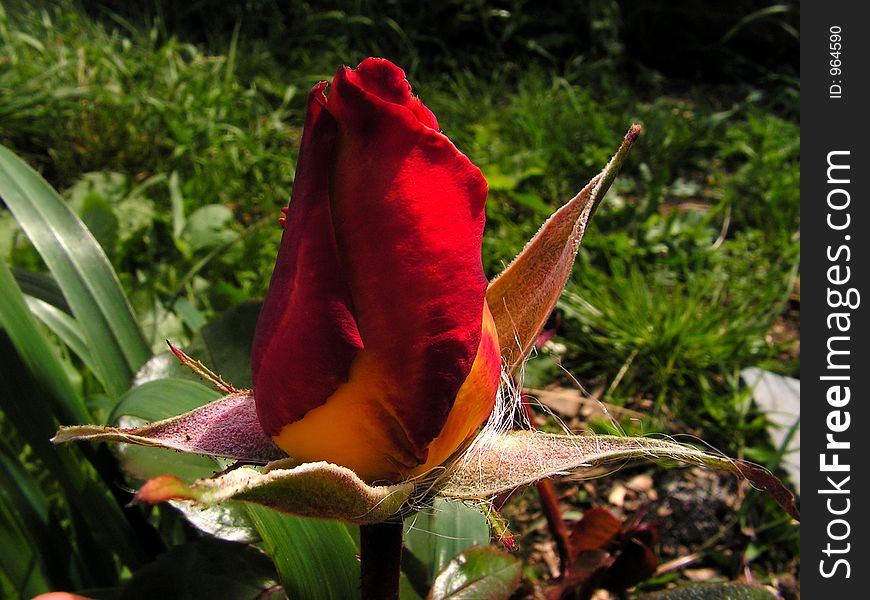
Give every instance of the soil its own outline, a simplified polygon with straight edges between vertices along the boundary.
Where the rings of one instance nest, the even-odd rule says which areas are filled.
[[[655,575],[627,596],[632,597],[643,591],[651,591],[691,581],[735,581],[765,584],[782,599],[800,598],[798,579],[799,562],[797,558],[785,563],[769,562],[747,564],[748,549],[756,537],[755,533],[739,520],[738,511],[749,489],[746,484],[732,476],[696,467],[666,469],[662,467],[645,465],[623,468],[590,480],[558,479],[555,486],[563,516],[569,525],[591,507],[606,508],[624,522],[657,523],[662,537],[656,551],[659,566]],[[536,488],[530,486],[511,495],[502,509],[519,544],[518,552],[532,581],[520,597],[544,598],[548,589],[558,582],[561,570],[557,547],[542,511]],[[593,598],[600,600],[617,597],[600,589]]]

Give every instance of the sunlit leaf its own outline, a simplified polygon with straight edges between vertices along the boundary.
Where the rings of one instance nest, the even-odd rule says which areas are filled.
[[[429,596],[429,600],[469,600],[485,598],[489,600],[505,600],[511,597],[520,584],[522,572],[522,564],[515,557],[494,548],[478,548],[469,549],[452,560],[436,578]]]
[[[640,132],[640,126],[634,125],[626,135],[623,144],[602,172],[591,180],[577,195],[549,218],[534,237],[508,267],[489,285],[486,298],[496,324],[502,356],[509,369],[514,369],[528,352],[544,325],[564,288],[589,220],[611,185]]]
[[[182,236],[189,244],[193,251],[208,250],[234,240],[240,235],[230,227],[235,221],[234,213],[223,204],[209,204],[198,208],[188,217]]]
[[[469,547],[477,545],[488,545],[490,538],[490,531],[486,519],[478,508],[461,503],[435,499],[432,505],[412,515],[405,520],[406,532],[404,538],[405,545],[428,569],[426,584],[430,584],[432,578],[444,568],[450,560]]]
[[[352,600],[359,597],[359,584],[360,570],[356,547],[346,528],[339,522],[320,519],[301,518],[279,513],[261,506],[249,505],[248,510],[251,519],[261,536],[266,550],[274,561],[288,597],[301,599],[314,598],[326,600]]]
[[[40,175],[9,150],[0,145],[0,195],[51,271],[85,336],[97,367],[96,375],[111,394],[119,396],[128,388],[134,372],[146,361],[150,353],[117,278],[103,250],[81,221]]]
[[[92,372],[96,372],[97,368],[90,350],[80,328],[74,319],[66,312],[38,298],[25,297],[29,309],[44,325],[75,353]]]
[[[149,422],[154,422],[173,417],[195,409],[218,399],[221,394],[198,382],[174,378],[167,378],[148,382],[133,388],[122,397],[109,421],[114,421],[121,416],[137,417]]]

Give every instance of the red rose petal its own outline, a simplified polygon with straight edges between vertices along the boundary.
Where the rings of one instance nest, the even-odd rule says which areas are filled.
[[[330,213],[328,171],[336,151],[337,128],[333,118],[324,108],[326,100],[323,94],[326,82],[314,86],[309,96],[308,109],[292,197],[284,226],[285,230],[267,296],[259,319],[252,352],[252,374],[258,414],[263,429],[271,436],[277,435],[285,424],[298,420],[308,411],[324,403],[347,378],[354,357],[362,346],[351,308],[350,295],[341,273]]]
[[[436,117],[419,99],[413,96],[411,87],[405,76],[404,71],[387,60],[378,58],[368,58],[358,65],[356,70],[344,69],[342,72],[353,85],[375,96],[381,100],[403,106],[412,112],[417,119],[424,125],[435,130],[439,129]]]
[[[332,172],[330,197],[337,243],[360,334],[388,389],[380,391],[381,401],[402,425],[420,462],[426,460],[426,447],[441,431],[458,391],[469,373],[480,343],[486,280],[480,260],[487,184],[479,170],[449,140],[421,120],[420,102],[412,97],[402,71],[387,61],[367,60],[355,72],[345,68],[336,75],[327,107],[338,123],[338,151]]]

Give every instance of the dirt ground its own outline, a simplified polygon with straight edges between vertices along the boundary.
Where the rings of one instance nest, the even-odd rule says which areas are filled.
[[[556,481],[555,487],[565,520],[570,524],[580,518],[583,512],[593,507],[605,508],[624,522],[655,523],[660,533],[660,542],[655,549],[658,564],[655,575],[637,588],[637,592],[654,590],[688,581],[736,581],[764,584],[783,599],[799,598],[799,558],[778,561],[769,559],[750,564],[756,533],[740,522],[738,511],[751,488],[731,475],[695,467],[665,468],[653,465],[626,465],[610,472],[602,472],[599,477],[584,480],[565,478]],[[548,528],[537,490],[531,486],[512,494],[501,509],[519,543],[519,556],[531,569],[527,571],[533,585],[524,589],[524,594],[544,598],[547,589],[557,582],[561,574],[557,545]],[[536,397],[552,410],[563,415],[573,413],[581,420],[601,411],[603,407],[583,399],[574,389],[558,388],[551,390],[536,390]],[[618,597],[600,589],[593,597],[599,600]],[[610,411],[627,411],[611,407]]]

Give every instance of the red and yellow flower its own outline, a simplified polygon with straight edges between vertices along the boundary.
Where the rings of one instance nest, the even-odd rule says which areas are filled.
[[[326,96],[326,82],[311,90],[292,199],[286,212],[285,230],[255,338],[252,358],[254,395],[261,426],[278,446],[299,462],[323,460],[351,468],[366,481],[396,480],[423,472],[444,462],[481,425],[492,409],[502,371],[498,335],[486,300],[487,282],[480,259],[487,185],[479,169],[442,133],[432,112],[412,92],[402,70],[384,59],[365,59],[356,70],[341,68]]]

